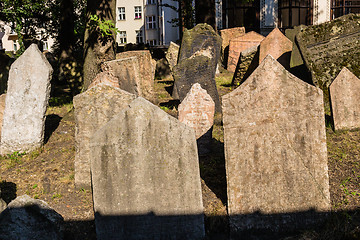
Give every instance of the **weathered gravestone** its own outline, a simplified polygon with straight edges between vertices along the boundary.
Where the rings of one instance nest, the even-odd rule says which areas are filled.
[[[304,25],[298,25],[300,26],[296,26],[292,29],[286,29],[285,32],[286,37],[293,42],[293,44],[290,61],[290,68],[297,67],[303,65],[304,63],[301,56],[299,49],[295,41],[295,39],[296,35],[302,31],[302,29],[306,28],[306,26]]]
[[[118,83],[118,78],[117,78],[110,72],[99,72],[91,83],[88,88],[89,89],[97,85],[103,84],[112,86],[116,88],[120,88],[119,81]]]
[[[6,94],[2,94],[1,96],[0,94],[0,135],[1,137],[1,132],[2,126],[3,116],[5,108],[5,106]]]
[[[230,41],[239,37],[245,34],[245,28],[243,27],[234,27],[236,28],[232,28],[224,29],[220,30],[220,35],[222,39],[221,55],[223,64],[225,65],[227,63],[229,54],[229,47]]]
[[[155,100],[154,89],[154,84],[156,65],[156,61],[152,58],[149,50],[140,50],[136,51],[129,51],[116,54],[116,59],[120,60],[121,59],[125,59],[133,57],[137,57],[137,62],[135,66],[136,71],[139,75],[141,90],[141,96],[152,102],[156,101]],[[121,78],[121,75],[114,74],[116,77]],[[132,71],[131,67],[128,71]],[[131,81],[128,78],[127,81]],[[121,89],[121,83],[119,82]]]
[[[74,102],[76,128],[75,133],[75,145],[76,149],[75,160],[75,187],[78,189],[82,188],[86,189],[90,189],[91,185],[90,164],[90,158],[91,150],[89,145],[92,135],[114,117],[118,113],[132,101],[134,100],[136,96],[113,86],[113,81],[111,80],[111,76],[108,76],[104,73],[99,73],[96,78],[98,79],[102,77],[103,80],[86,91],[74,97],[73,104]]]
[[[296,40],[306,65],[311,72],[313,82],[317,86],[326,91],[332,82],[342,69],[344,67],[346,67],[358,77],[360,77],[360,14],[349,14],[319,25],[309,26],[301,31],[296,37]]]
[[[182,102],[178,107],[178,117],[179,121],[186,124],[194,129],[197,141],[199,155],[207,154],[211,152],[212,128],[214,120],[215,104],[210,95],[205,90],[201,88],[200,84],[195,83],[191,88],[187,95]]]
[[[259,63],[261,63],[265,57],[269,54],[274,58],[286,68],[289,69],[290,67],[290,60],[293,43],[277,28],[276,28],[260,43],[259,52]]]
[[[178,62],[178,58],[180,46],[173,42],[170,42],[170,45],[167,51],[166,56],[165,56],[169,64],[171,71],[173,68],[177,63]]]
[[[1,135],[1,140],[0,153],[5,154],[12,153],[16,151],[22,152],[34,150],[42,145],[44,139],[45,117],[46,110],[50,93],[50,82],[53,70],[51,66],[35,44],[32,44],[12,65],[9,73],[8,88],[5,103],[5,107]]]
[[[321,212],[330,210],[329,180],[328,173],[326,140],[324,120],[323,95],[321,90],[300,80],[288,72],[274,59],[269,54],[248,79],[235,90],[223,97],[223,114],[226,167],[228,194],[228,210],[230,218],[231,229],[234,235],[247,230],[286,231],[305,227],[315,223],[323,217]]]
[[[346,129],[351,129],[360,128],[360,79],[358,78],[346,68],[343,68],[342,70],[330,86],[330,94],[332,115],[333,119],[334,125],[335,130]]]
[[[139,97],[93,135],[91,142],[91,166],[96,229],[98,239],[124,239],[128,240],[137,239],[203,239],[204,233],[203,207],[199,167],[194,130],[180,122],[143,98]]]
[[[248,48],[255,46],[258,46],[260,43],[264,38],[263,36],[255,32],[251,31],[252,32],[247,33],[244,35],[235,39],[231,39],[230,41],[229,50],[229,56],[227,66],[227,70],[231,72],[235,72],[237,64],[239,59],[240,53]]]
[[[232,83],[233,86],[238,86],[247,79],[256,68],[258,65],[259,60],[258,59],[259,56],[258,51],[258,46],[255,46],[248,48],[241,52],[235,72],[233,76]]]

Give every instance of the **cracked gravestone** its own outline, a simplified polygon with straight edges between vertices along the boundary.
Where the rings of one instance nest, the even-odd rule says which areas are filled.
[[[203,239],[204,235],[203,207],[198,157],[194,130],[172,117],[156,106],[138,96],[133,102],[93,135],[91,142],[91,165],[95,219],[97,239]]]
[[[358,78],[351,72],[347,68],[343,68],[342,70],[330,86],[329,91],[330,91],[331,107],[334,126],[335,130],[346,129],[353,129],[360,128],[360,79]]]
[[[50,92],[50,82],[53,70],[51,66],[35,44],[32,44],[11,66],[9,74],[8,86],[3,117],[0,152],[2,154],[9,154],[16,151],[21,152],[29,152],[43,145],[45,124],[45,115],[48,103]]]
[[[304,228],[322,221],[326,212],[330,210],[330,199],[324,112],[323,103],[323,95],[321,90],[300,80],[285,70],[282,65],[269,55],[263,61],[247,80],[232,92],[223,97],[223,113],[225,156],[228,193],[228,209],[232,234],[236,235],[249,230],[261,230],[273,232],[289,231]]]
[[[75,121],[75,145],[76,149],[75,158],[75,187],[78,189],[82,188],[87,189],[91,189],[90,158],[91,150],[89,145],[92,135],[103,126],[132,101],[134,100],[136,96],[118,88],[113,85],[114,80],[111,80],[111,74],[110,76],[100,72],[95,79],[99,79],[102,78],[102,80],[95,81],[91,84],[97,83],[86,91],[74,97]]]

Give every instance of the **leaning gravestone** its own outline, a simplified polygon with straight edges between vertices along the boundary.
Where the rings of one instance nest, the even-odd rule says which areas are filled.
[[[89,144],[92,136],[97,130],[103,126],[132,101],[134,100],[136,96],[120,89],[113,85],[112,76],[105,73],[98,74],[93,83],[98,82],[98,84],[93,86],[86,91],[74,97],[75,121],[76,125],[75,136],[75,145],[76,149],[75,160],[75,187],[78,189],[82,188],[86,189],[90,189],[91,185],[90,164],[90,158],[91,150]],[[98,80],[100,77],[102,81]]]
[[[45,115],[50,93],[50,82],[53,70],[51,66],[35,44],[32,44],[12,65],[9,73],[8,88],[5,103],[5,107],[1,135],[1,139],[0,154],[7,154],[17,151],[22,152],[31,151],[39,147],[43,144],[45,123]]]
[[[241,52],[235,72],[233,76],[232,83],[233,86],[238,86],[243,82],[245,81],[247,77],[249,77],[254,70],[255,70],[258,65],[258,56],[259,58],[258,51],[258,46],[254,46],[249,48],[248,48]]]
[[[293,46],[291,54],[290,63],[290,68],[292,68],[300,66],[304,64],[298,47],[295,40],[297,34],[298,34],[307,26],[303,25],[298,25],[300,26],[294,26],[294,28],[292,29],[286,29],[285,32],[286,37],[293,42]]]
[[[167,51],[166,56],[165,56],[169,64],[171,71],[176,64],[177,64],[178,60],[178,58],[180,46],[175,43],[171,42],[170,41],[170,45]]]
[[[360,128],[360,79],[358,78],[346,68],[343,68],[342,70],[330,86],[331,109],[334,125],[335,130],[346,129],[351,129]]]
[[[204,233],[203,207],[199,167],[194,130],[183,124],[143,98],[139,97],[93,135],[91,142],[91,165],[96,232],[98,240],[109,239],[203,239]]]
[[[236,28],[232,28],[224,29],[220,30],[220,33],[222,40],[221,55],[223,64],[227,63],[229,54],[229,45],[231,40],[234,39],[235,39],[245,34],[245,28],[243,27],[234,27]]]
[[[273,58],[277,59],[277,61],[281,63],[285,68],[289,69],[290,67],[290,60],[293,43],[277,28],[276,28],[260,43],[259,52],[259,63],[261,63],[266,56],[270,54]]]
[[[240,37],[233,39],[230,40],[229,51],[229,56],[227,66],[227,70],[231,72],[235,72],[237,64],[238,64],[239,57],[241,52],[251,47],[258,46],[260,43],[264,38],[263,36],[253,31],[252,31]]]
[[[330,210],[329,180],[328,173],[326,140],[324,120],[323,95],[321,90],[300,80],[288,72],[273,58],[269,54],[248,79],[235,90],[223,97],[223,112],[224,134],[228,195],[228,206],[231,228],[234,235],[247,230],[284,231],[305,227],[315,223],[323,217],[321,214],[317,215],[315,211],[321,212]]]
[[[313,82],[317,86],[326,91],[332,82],[342,69],[344,67],[346,67],[358,77],[360,77],[360,14],[349,14],[319,25],[309,26],[301,31],[296,37],[297,42],[306,65],[311,72]]]
[[[203,155],[207,154],[211,152],[212,128],[214,120],[215,104],[210,95],[205,90],[201,88],[200,84],[196,83],[191,87],[189,92],[182,102],[178,107],[178,117],[179,121],[186,124],[194,129],[197,141],[199,155]]]

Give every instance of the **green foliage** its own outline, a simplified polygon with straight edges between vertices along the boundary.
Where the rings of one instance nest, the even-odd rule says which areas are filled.
[[[16,166],[17,165],[18,165],[22,164],[23,160],[22,162],[22,156],[26,154],[27,153],[21,153],[17,151],[11,154],[7,154],[7,168],[12,168]]]
[[[120,31],[116,28],[114,23],[110,20],[103,20],[98,17],[100,16],[94,15],[90,15],[90,27],[91,31],[97,31],[101,34],[102,38],[105,38],[110,37],[115,33],[119,32]]]

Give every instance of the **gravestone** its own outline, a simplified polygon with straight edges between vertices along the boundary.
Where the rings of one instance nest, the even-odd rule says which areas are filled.
[[[216,112],[221,112],[221,107],[218,93],[215,80],[215,68],[214,71],[208,66],[212,64],[213,56],[209,55],[195,54],[191,58],[181,60],[173,69],[174,84],[173,97],[179,99],[182,101],[190,90],[192,85],[198,82],[204,90],[205,89],[211,97],[215,103],[215,108]],[[207,53],[211,53],[209,50]]]
[[[258,50],[258,46],[254,46],[248,48],[240,53],[240,55],[237,66],[235,72],[233,76],[232,83],[233,86],[239,86],[241,83],[245,81],[247,77],[249,77],[254,70],[255,70],[258,65],[258,56],[259,58]]]
[[[1,132],[2,126],[3,116],[5,108],[5,104],[6,94],[1,94],[0,97],[0,135],[1,137]]]
[[[205,90],[201,88],[200,84],[194,83],[187,95],[178,107],[178,117],[179,121],[191,127],[195,130],[195,134],[197,141],[199,155],[203,155],[207,154],[211,152],[212,128],[214,120],[215,104],[210,95]]]
[[[265,38],[263,36],[253,31],[249,32],[244,35],[235,39],[231,39],[230,41],[229,48],[229,56],[227,66],[227,70],[231,72],[235,72],[237,64],[239,59],[240,53],[250,47],[257,46],[261,43],[260,42]]]
[[[311,72],[313,83],[322,89],[326,92],[331,83],[345,66],[358,77],[360,77],[360,14],[349,14],[325,23],[308,27],[304,29],[297,35],[296,40],[297,42],[306,65]]]
[[[291,68],[290,67],[290,60],[293,43],[277,28],[276,28],[260,43],[259,50],[259,63],[261,63],[265,57],[269,54],[279,62],[287,69]]]
[[[335,130],[346,129],[353,129],[360,128],[360,79],[358,78],[346,68],[343,68],[342,70],[330,86],[329,90],[330,92],[331,105],[331,109],[334,125]]]
[[[171,71],[176,64],[177,64],[178,60],[178,58],[180,46],[173,42],[170,42],[170,44],[165,57],[166,57],[167,60],[169,64]]]
[[[48,103],[50,92],[50,82],[53,70],[51,66],[35,44],[32,44],[11,66],[9,74],[8,87],[6,96],[1,135],[1,139],[0,154],[8,154],[16,151],[23,152],[31,151],[39,147],[43,144],[45,123],[45,115]]]
[[[90,88],[86,91],[74,97],[73,101],[74,105],[75,124],[75,145],[76,149],[75,160],[75,187],[78,189],[82,188],[87,189],[91,189],[90,162],[90,158],[91,150],[89,145],[92,135],[114,117],[118,113],[132,101],[134,100],[136,96],[113,86],[113,82],[110,77],[103,73],[99,73],[96,78],[97,79],[103,78],[103,80],[92,82],[97,84]]]
[[[199,167],[194,130],[180,122],[143,98],[139,97],[94,134],[91,141],[91,165],[96,232],[98,240],[107,239],[203,239],[204,233],[203,207]]]
[[[294,26],[294,28],[292,29],[286,29],[285,32],[286,37],[293,42],[293,44],[290,61],[290,68],[292,68],[300,66],[304,64],[298,47],[295,40],[297,34],[301,32],[301,30],[307,27],[304,25],[300,25],[298,26]]]
[[[228,58],[229,54],[229,47],[230,41],[239,37],[245,34],[245,28],[243,27],[234,27],[236,28],[232,28],[224,29],[220,30],[220,35],[222,39],[222,45],[221,52],[222,60],[223,64],[227,63]]]
[[[149,50],[138,50],[136,51],[129,51],[116,54],[116,59],[121,59],[135,57],[139,60],[138,61],[135,67],[136,67],[138,73],[140,78],[141,88],[142,95],[138,95],[143,97],[152,102],[155,102],[154,83],[156,66],[156,62],[152,57]],[[120,77],[117,74],[116,77]]]
[[[300,80],[284,69],[282,65],[269,55],[263,61],[247,80],[232,92],[222,98],[223,110],[224,140],[228,195],[228,207],[231,229],[234,235],[250,230],[278,231],[288,231],[309,227],[321,220],[324,216],[322,212],[330,211],[330,199],[324,112],[322,91],[315,87]]]
[[[120,88],[119,82],[117,78],[110,72],[99,72],[91,83],[88,88],[89,89],[97,85],[102,84],[108,85],[112,86],[116,88]]]

